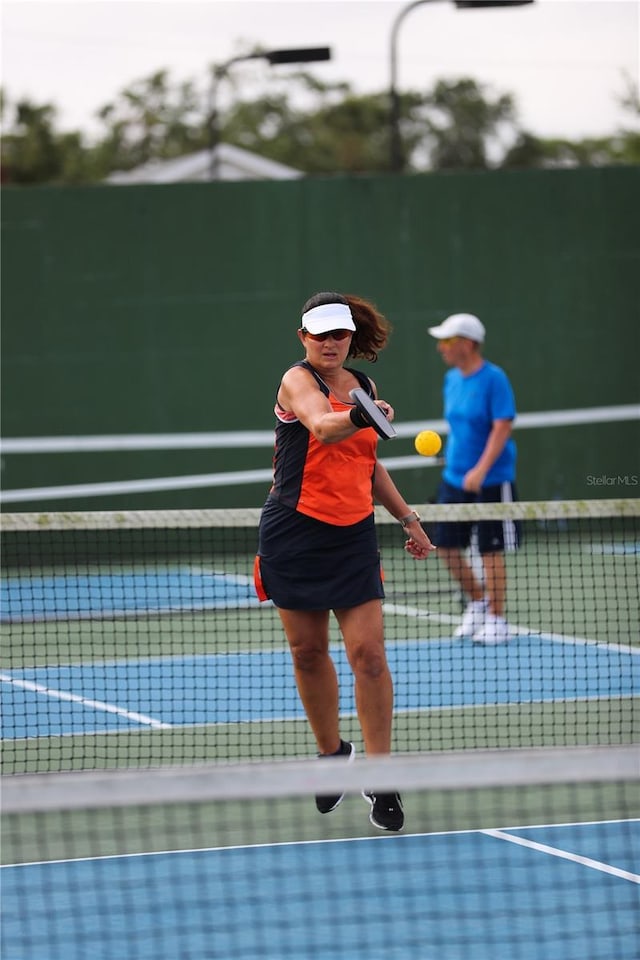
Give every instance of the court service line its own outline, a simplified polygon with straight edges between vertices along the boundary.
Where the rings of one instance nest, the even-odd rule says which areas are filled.
[[[577,646],[594,646],[613,651],[636,655],[640,655],[640,647],[635,647],[631,645],[574,636],[551,632],[543,629],[536,629],[515,625],[511,625],[511,629],[514,634],[521,636],[530,636],[537,637],[543,640],[549,640],[553,642]]]
[[[591,697],[574,697],[552,698],[530,701],[506,701],[498,703],[443,704],[439,705],[397,708],[394,712],[396,717],[427,714],[449,713],[453,714],[480,711],[510,709],[532,704],[539,706],[565,704],[589,704],[610,701],[611,697],[607,695],[596,695]],[[308,723],[300,705],[300,712],[269,717],[245,717],[241,719],[228,721],[220,720],[205,720],[170,724],[157,721],[150,721],[155,727],[177,731],[189,731],[211,727],[218,729],[222,727],[234,728],[240,725],[255,725],[285,723]],[[55,733],[56,738],[84,737],[122,735],[134,735],[140,732],[139,727],[122,729],[105,727],[88,730],[73,730]],[[34,740],[45,738],[50,735],[34,733],[19,737],[6,737],[12,740]],[[340,719],[357,719],[357,713],[355,709],[340,711]],[[635,700],[634,694],[625,694],[615,698],[618,702]]]
[[[127,719],[153,728],[164,729],[171,728],[172,724],[166,723],[145,715],[119,707],[113,704],[87,698],[83,696],[60,690],[50,688],[45,685],[29,681],[18,679],[2,673],[0,677],[1,681],[26,690],[63,701],[75,703],[101,711],[121,716]]]
[[[508,833],[498,829],[485,829],[480,832],[488,836],[507,841],[530,849],[573,862],[640,885],[640,876],[605,863],[567,851]]]
[[[531,636],[563,644],[581,646],[597,646],[610,650],[637,655],[640,655],[640,648],[625,644],[614,643],[551,632],[543,629],[525,627],[515,624],[510,624],[511,632],[519,636]],[[461,618],[452,615],[440,614],[418,608],[385,602],[382,607],[385,612],[417,619],[429,620],[445,624],[457,624],[461,622]]]
[[[383,602],[383,611],[386,613],[410,617],[414,619],[422,619],[449,625],[452,624],[457,624],[461,621],[460,617],[445,614],[435,613],[431,611],[398,604]]]
[[[561,634],[557,634],[542,630],[538,631],[533,631],[529,629],[522,629],[522,633],[532,635],[555,642],[579,646],[581,645],[598,647],[613,651],[630,654],[636,656],[640,655],[640,647],[636,646],[603,640],[575,637],[565,635]]]

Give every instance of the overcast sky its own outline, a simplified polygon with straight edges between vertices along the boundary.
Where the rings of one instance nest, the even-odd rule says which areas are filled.
[[[95,130],[94,113],[132,82],[166,67],[174,81],[190,79],[205,87],[209,67],[256,46],[267,48],[329,45],[332,62],[306,65],[323,81],[348,81],[358,94],[388,90],[391,29],[398,14],[410,4],[401,0],[212,0],[197,3],[190,0],[2,0],[2,84],[11,101],[25,96],[40,104],[53,103],[58,109],[58,129]],[[632,119],[616,102],[626,89],[625,76],[637,86],[640,74],[640,0],[537,0],[532,4],[512,9],[457,10],[450,0],[423,3],[408,13],[398,34],[398,88],[426,90],[439,78],[475,77],[490,92],[515,94],[522,126],[539,135],[577,137],[610,133]],[[233,66],[239,90],[255,76],[253,63]],[[280,66],[270,70],[284,76],[292,68]]]

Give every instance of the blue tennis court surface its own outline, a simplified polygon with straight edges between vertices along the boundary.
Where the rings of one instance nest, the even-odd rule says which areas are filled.
[[[140,960],[226,960],[230,957],[281,960],[285,957],[363,960],[637,960],[640,951],[638,865],[640,822],[628,821],[507,830],[508,835],[532,842],[524,847],[482,831],[218,849],[35,864],[3,868],[4,942],[10,960],[119,960],[134,956]]]
[[[6,671],[2,675],[5,739],[112,731],[150,726],[176,726],[295,719],[304,717],[295,686],[289,652],[283,649],[258,652],[48,666]],[[395,683],[395,712],[401,712],[495,704],[528,703],[630,696],[640,691],[640,650],[583,643],[562,643],[543,636],[518,636],[506,645],[486,647],[458,640],[396,642],[388,645],[388,656]],[[342,647],[333,651],[339,675],[342,714],[355,713],[352,677]]]
[[[259,602],[250,578],[180,567],[163,569],[145,570],[140,572],[74,575],[54,575],[42,577],[7,578],[2,581],[0,597],[2,620],[10,623],[64,620],[184,611],[224,609],[228,607],[258,606]]]

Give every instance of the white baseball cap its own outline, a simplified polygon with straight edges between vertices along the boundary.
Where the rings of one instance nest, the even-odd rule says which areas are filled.
[[[438,326],[428,328],[428,333],[437,339],[442,339],[459,336],[464,337],[479,343],[483,343],[485,338],[485,328],[481,321],[474,315],[466,313],[453,314],[447,318]]]
[[[312,334],[319,334],[340,329],[355,331],[356,328],[349,305],[340,303],[331,303],[313,307],[302,315],[302,327]]]

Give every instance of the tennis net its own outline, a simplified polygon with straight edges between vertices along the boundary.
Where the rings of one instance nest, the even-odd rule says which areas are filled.
[[[9,514],[2,516],[2,681],[4,725],[4,773],[12,774],[308,757],[316,750],[298,698],[288,651],[276,609],[256,600],[252,580],[259,510]],[[507,555],[507,613],[513,639],[499,646],[484,646],[455,636],[465,602],[437,554],[418,563],[403,551],[403,531],[384,511],[377,509],[377,525],[385,577],[385,633],[395,689],[394,750],[402,752],[620,744],[638,741],[636,701],[640,650],[640,501],[636,499],[417,507],[431,533],[436,522],[501,522],[521,529],[521,549]],[[361,747],[350,673],[335,624],[330,637],[341,686],[342,736]],[[472,547],[469,561],[477,568],[480,561]]]
[[[330,958],[340,960],[636,960],[639,951],[640,807],[637,748],[620,745],[441,752],[327,763],[310,760],[19,775],[4,778],[2,898],[4,955],[12,960],[255,960]],[[408,832],[385,836],[369,824],[361,791],[401,790]],[[327,817],[317,814],[312,796],[347,791],[342,805]]]

